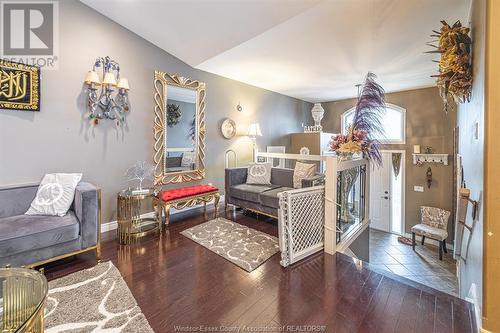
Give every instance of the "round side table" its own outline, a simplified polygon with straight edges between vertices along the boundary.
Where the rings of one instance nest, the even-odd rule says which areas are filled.
[[[0,268],[0,332],[17,333],[44,333],[44,309],[48,291],[48,285],[45,276],[39,272],[31,269],[19,268]]]
[[[152,188],[136,190],[129,189],[119,192],[117,196],[117,220],[118,226],[117,230],[119,243],[126,245],[133,243],[137,239],[152,233],[162,232],[162,209],[161,200],[157,195],[159,190]],[[142,204],[149,199],[151,202],[154,213],[154,217],[142,217]]]

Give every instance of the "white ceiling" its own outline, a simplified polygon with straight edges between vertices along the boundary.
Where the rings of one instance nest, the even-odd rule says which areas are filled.
[[[429,36],[433,29],[439,29],[441,20],[467,22],[470,0],[241,0],[237,1],[225,0],[80,0],[86,4],[194,67],[226,77],[308,101],[331,101],[356,96],[355,84],[361,82],[367,71],[372,71],[378,75],[379,81],[388,92],[433,86],[435,80],[429,76],[436,72],[437,66],[432,60],[437,56],[423,53],[431,48],[424,44],[431,40]]]

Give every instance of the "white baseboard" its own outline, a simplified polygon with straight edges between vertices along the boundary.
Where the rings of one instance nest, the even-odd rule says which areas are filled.
[[[117,220],[101,224],[101,233],[102,233],[117,229]]]
[[[477,327],[477,331],[479,332],[490,333],[486,330],[482,329],[481,310],[479,306],[479,301],[477,297],[477,287],[475,283],[472,283],[467,296],[465,298],[466,300],[474,305],[474,313]]]
[[[105,223],[101,224],[101,233],[114,230],[117,229],[117,221],[115,220],[116,221],[112,221]],[[178,213],[187,211],[203,207],[203,205],[199,204],[201,205],[197,205],[180,210],[178,210],[174,208],[171,209],[170,214],[170,215],[174,215]],[[141,218],[150,218],[154,216],[154,212],[146,212],[148,213],[141,214]],[[221,195],[220,198],[219,205],[224,202],[224,195]]]
[[[438,247],[439,245],[439,241],[434,240],[427,237],[426,236],[425,243],[426,243],[434,245]],[[451,251],[453,251],[453,245],[449,243],[446,243],[446,248]],[[421,244],[421,236],[417,235],[416,238],[416,243],[417,245]],[[412,239],[412,234],[410,233],[405,233],[404,236],[410,239]]]

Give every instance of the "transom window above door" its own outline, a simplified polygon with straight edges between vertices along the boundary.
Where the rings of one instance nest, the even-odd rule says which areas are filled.
[[[384,137],[376,137],[381,143],[388,144],[405,144],[406,134],[406,110],[403,108],[393,104],[386,103],[386,111],[382,117],[382,123],[384,127]],[[342,134],[347,134],[349,126],[350,126],[353,120],[355,108],[353,107],[342,114],[341,120]]]

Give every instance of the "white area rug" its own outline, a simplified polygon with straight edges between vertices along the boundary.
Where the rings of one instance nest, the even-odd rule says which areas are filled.
[[[49,282],[49,292],[46,304],[45,315],[45,333],[61,333],[100,332],[149,333],[153,332],[150,326],[118,270],[111,262],[104,262],[90,269],[83,270]]]
[[[251,272],[279,251],[278,239],[275,237],[239,224],[224,218],[218,218],[185,230],[180,233],[228,260],[247,271]]]

